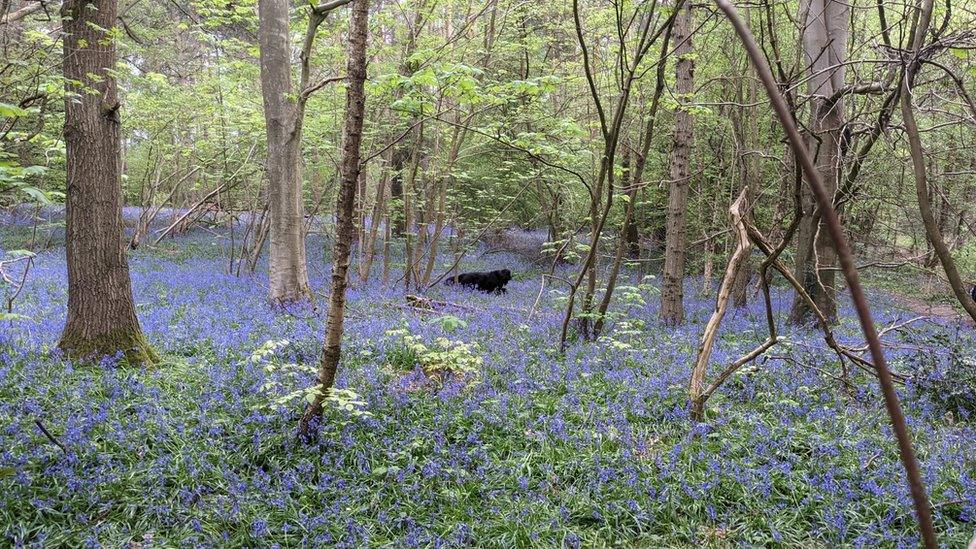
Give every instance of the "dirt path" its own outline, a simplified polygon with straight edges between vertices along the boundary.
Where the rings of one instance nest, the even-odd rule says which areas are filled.
[[[961,312],[952,306],[946,303],[932,302],[898,293],[893,293],[892,296],[897,303],[920,315],[936,317],[962,322],[966,324],[972,325],[974,321],[966,314]]]

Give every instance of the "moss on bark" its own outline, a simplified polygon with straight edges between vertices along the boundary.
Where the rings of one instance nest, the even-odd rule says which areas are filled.
[[[115,356],[121,351],[123,360],[128,364],[142,366],[153,366],[159,363],[160,358],[140,330],[119,329],[92,338],[88,338],[76,333],[65,332],[58,346],[69,357],[77,359],[90,359],[97,360],[107,356]]]

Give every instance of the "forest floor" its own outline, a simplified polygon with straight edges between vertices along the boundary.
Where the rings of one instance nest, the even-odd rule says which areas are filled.
[[[930,273],[921,272],[916,270],[903,269],[899,271],[866,271],[862,273],[862,278],[867,285],[884,292],[898,305],[921,316],[942,318],[972,326],[973,321],[958,304],[947,281]],[[912,255],[905,251],[905,258]]]
[[[956,307],[949,304],[926,300],[902,294],[893,294],[893,298],[901,305],[919,315],[946,319],[972,325],[973,321]]]
[[[700,279],[687,281],[687,323],[675,329],[657,323],[657,285],[630,282],[618,289],[607,335],[597,342],[572,341],[564,356],[557,353],[558,329],[566,299],[561,287],[548,289],[535,309],[540,267],[511,252],[472,253],[463,269],[510,268],[516,275],[504,296],[485,296],[442,285],[429,290],[432,298],[461,305],[427,313],[405,306],[402,288],[384,287],[378,274],[351,289],[342,368],[316,444],[297,444],[293,434],[321,344],[325,316],[307,306],[275,311],[266,305],[266,264],[250,276],[227,275],[227,235],[200,230],[134,251],[129,259],[140,321],[165,362],[147,371],[107,359],[98,364],[71,363],[54,350],[64,320],[66,293],[63,237],[55,221],[50,248],[39,253],[13,309],[24,318],[0,321],[0,545],[76,546],[555,546],[919,546],[910,499],[876,383],[856,368],[846,385],[836,379],[842,370],[818,332],[786,325],[791,293],[778,287],[772,299],[782,338],[763,358],[734,376],[710,401],[705,422],[691,422],[684,400],[690,369],[715,296],[699,296]],[[934,509],[941,543],[964,547],[976,529],[975,337],[971,328],[950,319],[929,318],[885,335],[889,362],[908,382],[898,387]],[[748,307],[727,315],[713,356],[711,376],[766,337],[762,304],[754,298]],[[879,326],[892,326],[918,315],[903,299],[876,288],[869,295]],[[26,246],[32,228],[18,220],[0,219],[0,254]],[[329,270],[320,239],[308,242],[313,286],[325,293]],[[856,347],[862,340],[847,298],[841,300],[838,339]]]

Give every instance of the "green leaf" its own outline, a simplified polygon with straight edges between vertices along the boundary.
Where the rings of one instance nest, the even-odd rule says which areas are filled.
[[[445,315],[434,320],[435,322],[439,323],[446,332],[453,332],[460,328],[467,328],[467,322],[453,315]]]
[[[26,110],[15,105],[10,104],[6,103],[0,103],[0,116],[11,118],[22,117],[27,115],[28,113]]]
[[[32,197],[36,201],[46,205],[52,203],[51,199],[48,196],[45,192],[35,187],[28,186],[24,186],[19,188],[20,190]]]
[[[44,174],[47,170],[46,166],[35,165],[31,166],[24,167],[22,171],[23,175],[40,175]]]
[[[14,313],[8,313],[0,312],[0,321],[11,321],[30,320],[30,317]]]

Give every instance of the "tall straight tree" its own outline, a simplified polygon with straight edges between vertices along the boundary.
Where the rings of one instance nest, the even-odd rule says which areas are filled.
[[[357,185],[361,168],[361,146],[365,105],[366,51],[368,12],[368,0],[353,0],[348,45],[346,107],[340,187],[336,210],[337,225],[335,242],[333,248],[333,263],[331,289],[325,339],[318,371],[318,390],[314,399],[307,407],[300,421],[298,432],[300,438],[307,441],[313,438],[313,419],[320,417],[322,412],[322,403],[334,383],[340,359],[351,245],[355,236],[354,214]]]
[[[411,231],[410,227],[405,227],[408,214],[407,210],[409,198],[404,196],[404,183],[408,178],[413,164],[410,159],[419,154],[424,140],[415,137],[419,133],[415,127],[420,119],[417,115],[411,114],[405,122],[407,126],[403,136],[393,146],[390,191],[394,208],[401,207],[404,211],[391,211],[394,236],[403,236],[405,231]],[[404,40],[402,60],[398,69],[401,76],[407,79],[413,76],[419,66],[419,62],[413,58],[418,40],[425,26],[429,20],[425,17],[428,7],[425,0],[407,4],[413,6],[413,15],[405,14],[411,21],[404,25],[407,35]],[[394,92],[394,101],[403,98],[404,89],[398,86]],[[408,268],[406,276],[410,276]]]
[[[267,153],[266,168],[269,187],[270,240],[269,259],[269,299],[276,304],[298,301],[310,297],[310,293],[303,228],[304,214],[300,165],[301,127],[296,115],[297,107],[293,94],[291,73],[290,4],[289,0],[260,0],[258,6],[261,80],[267,135]]]
[[[320,4],[309,3],[308,8],[308,22],[300,53],[301,75],[297,91],[292,84],[290,22],[291,2],[287,0],[259,0],[258,6],[261,79],[267,138],[266,172],[269,183],[270,246],[269,273],[269,299],[274,303],[287,303],[311,298],[307,266],[304,233],[304,208],[302,192],[301,153],[303,123],[306,104],[312,94],[329,83],[339,81],[342,77],[328,77],[313,83],[310,59],[317,31],[331,11],[350,2],[350,0],[328,0]]]
[[[921,65],[922,52],[932,15],[933,0],[923,0],[919,13],[917,27],[912,30],[911,50],[912,58],[905,68],[901,83],[901,104],[906,136],[909,141],[916,186],[916,194],[927,238],[934,250],[936,258],[940,261],[950,286],[965,311],[976,321],[976,304],[974,300],[976,289],[971,290],[963,281],[950,249],[946,243],[940,225],[933,215],[927,174],[925,154],[912,104],[914,95],[912,88]]]
[[[63,74],[66,84],[64,137],[66,146],[66,248],[68,272],[68,307],[67,320],[59,345],[68,355],[81,357],[113,355],[121,351],[129,362],[147,364],[155,363],[156,357],[143,334],[136,314],[123,236],[121,177],[120,105],[113,71],[116,60],[116,46],[110,30],[116,25],[117,0],[66,0],[61,7],[64,34],[63,45]]]
[[[690,178],[690,159],[694,144],[694,118],[684,104],[694,91],[694,63],[691,37],[693,16],[691,2],[685,2],[676,18],[672,36],[678,61],[676,65],[676,93],[680,103],[676,115],[670,171],[670,186],[666,222],[665,255],[659,317],[667,324],[681,324],[684,319],[683,296],[683,284],[686,247],[686,215]]]
[[[587,283],[582,302],[582,313],[579,324],[581,335],[588,338],[592,336],[590,321],[592,305],[596,292],[596,268],[601,236],[613,204],[615,165],[615,159],[634,83],[639,77],[639,68],[649,49],[674,20],[672,15],[663,26],[655,25],[657,4],[634,6],[634,12],[629,18],[624,16],[620,5],[615,6],[616,36],[618,47],[614,64],[615,75],[621,85],[614,102],[605,104],[600,92],[594,69],[595,61],[586,40],[579,0],[574,0],[572,12],[585,75],[592,102],[596,110],[602,139],[602,152],[596,177],[586,186],[590,196],[589,210],[591,227],[589,247],[579,272],[571,281],[560,337],[560,351],[565,351],[569,324],[573,316],[576,296],[585,277]],[[630,38],[630,24],[637,22],[636,33]],[[628,43],[631,39],[635,45],[633,49],[628,49]]]
[[[737,145],[737,162],[739,167],[740,189],[746,189],[744,215],[751,221],[757,191],[761,186],[762,178],[758,139],[761,134],[759,125],[761,120],[757,106],[758,84],[746,57],[744,70],[734,79],[739,106],[732,108],[732,127]],[[747,306],[747,291],[754,269],[750,256],[746,256],[743,260],[742,268],[738,270],[732,288],[733,307],[740,308]],[[751,27],[751,14],[754,8],[743,8],[746,27]]]
[[[308,276],[303,228],[304,215],[300,161],[303,102],[297,101],[294,95],[291,72],[290,2],[286,0],[260,0],[258,4],[261,81],[267,134],[267,151],[266,170],[269,187],[270,241],[269,260],[269,299],[274,303],[287,303],[309,298],[311,294]]]
[[[840,0],[800,0],[800,20],[802,24],[802,43],[808,79],[807,83],[811,109],[811,132],[810,147],[814,152],[818,170],[830,194],[834,195],[837,190],[841,158],[841,134],[845,122],[843,97],[845,78],[845,65],[849,32],[850,4]],[[804,187],[803,202],[804,216],[798,231],[795,272],[818,308],[830,319],[836,319],[836,303],[835,276],[836,254],[827,236],[824,216],[817,212],[812,192]],[[796,294],[791,311],[791,322],[801,324],[815,318],[805,299]]]

